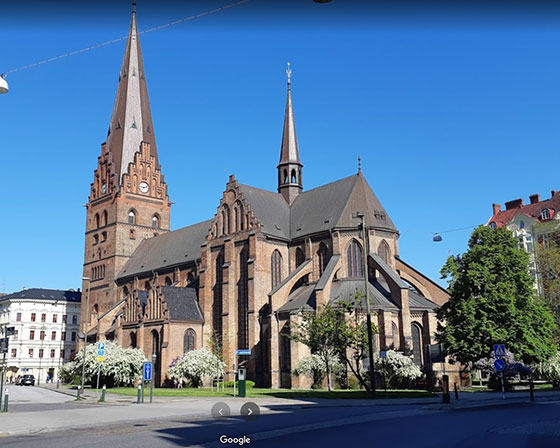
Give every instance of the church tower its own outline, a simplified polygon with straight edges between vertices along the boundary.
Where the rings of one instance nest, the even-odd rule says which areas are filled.
[[[101,145],[101,153],[90,190],[87,212],[83,276],[92,280],[83,280],[83,292],[89,291],[89,328],[95,325],[99,316],[123,299],[124,293],[118,290],[115,280],[118,274],[142,240],[168,231],[170,226],[170,201],[159,163],[143,62],[136,22],[135,2],[133,5],[132,18],[124,58],[119,76],[118,87],[106,142]],[[82,320],[86,320],[86,299],[82,303]],[[104,335],[99,333],[98,338],[104,340]]]
[[[302,170],[303,166],[300,161],[298,147],[295,125],[291,94],[291,76],[292,72],[289,63],[286,71],[288,79],[287,84],[287,98],[284,123],[281,150],[280,161],[277,167],[278,173],[278,191],[290,205],[303,188],[302,179]]]

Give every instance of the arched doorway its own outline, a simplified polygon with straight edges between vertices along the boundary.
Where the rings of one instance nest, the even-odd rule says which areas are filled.
[[[152,355],[150,361],[153,361],[153,355],[156,355],[155,361],[155,365],[153,367],[154,382],[154,386],[159,387],[161,383],[161,341],[160,334],[156,330],[152,330],[151,334],[152,336],[152,349],[151,351]]]

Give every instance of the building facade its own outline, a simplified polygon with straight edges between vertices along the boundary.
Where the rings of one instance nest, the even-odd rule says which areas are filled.
[[[7,362],[8,380],[24,374],[33,374],[38,383],[46,382],[47,376],[57,381],[59,367],[72,358],[76,350],[80,326],[80,310],[81,292],[71,290],[65,291],[47,289],[31,288],[0,297],[0,327],[15,327],[15,333],[9,337],[9,344],[7,356]]]
[[[304,313],[343,300],[353,300],[357,292],[364,293],[364,264],[370,272],[368,289],[378,333],[375,337],[376,350],[394,348],[414,355],[417,364],[424,364],[422,346],[434,342],[437,307],[449,299],[446,291],[400,258],[398,230],[361,172],[310,190],[303,190],[303,169],[296,133],[289,69],[280,158],[275,175],[277,191],[269,191],[242,184],[231,174],[217,203],[216,213],[208,220],[169,232],[170,204],[158,159],[134,11],[107,141],[103,144],[87,206],[84,276],[91,278],[89,308],[82,307],[89,341],[113,339],[123,346],[140,347],[148,357],[156,354],[155,384],[163,382],[172,360],[190,350],[212,346],[221,350],[229,370],[233,367],[236,349],[250,349],[252,355],[238,359],[246,362],[249,378],[266,387],[308,387],[307,379],[291,375],[298,361],[310,351],[289,337],[290,328]],[[365,262],[357,212],[365,214],[367,258]]]
[[[505,210],[501,210],[501,204],[492,204],[492,216],[486,224],[492,228],[501,227],[507,227],[518,241],[518,246],[529,254],[529,272],[535,280],[535,287],[541,296],[544,296],[542,276],[537,265],[537,245],[547,245],[553,234],[560,232],[560,191],[552,190],[550,198],[541,200],[539,193],[529,196],[529,204],[525,204],[523,198],[515,199],[505,203]]]

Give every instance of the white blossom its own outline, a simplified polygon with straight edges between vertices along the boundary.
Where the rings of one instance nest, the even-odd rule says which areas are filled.
[[[198,387],[201,383],[204,377],[218,378],[224,376],[225,363],[209,350],[206,347],[201,349],[187,352],[184,357],[176,361],[174,365],[169,368],[169,375],[173,378],[181,379],[186,378],[190,380],[194,387]]]

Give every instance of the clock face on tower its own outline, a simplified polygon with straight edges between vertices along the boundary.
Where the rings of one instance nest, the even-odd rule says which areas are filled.
[[[142,182],[139,184],[139,188],[140,192],[145,193],[143,194],[148,193],[149,189],[149,186],[147,182]]]

